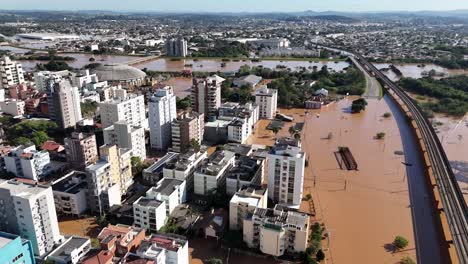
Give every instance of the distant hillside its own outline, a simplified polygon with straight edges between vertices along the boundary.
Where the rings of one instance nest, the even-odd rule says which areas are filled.
[[[313,16],[312,18],[317,20],[321,20],[334,22],[351,23],[355,23],[360,22],[360,20],[353,18],[345,16],[337,15],[320,15],[318,16]]]

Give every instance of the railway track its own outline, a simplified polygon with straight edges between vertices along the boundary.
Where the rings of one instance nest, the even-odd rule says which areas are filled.
[[[383,84],[394,92],[408,109],[409,116],[416,124],[416,129],[422,141],[421,147],[427,156],[428,162],[426,161],[429,173],[431,172],[435,179],[435,181],[442,205],[441,211],[445,214],[450,232],[450,237],[446,237],[449,243],[453,243],[459,263],[468,263],[468,213],[467,206],[448,159],[442,145],[439,140],[436,133],[431,124],[417,104],[405,91],[394,83],[385,75],[381,72],[372,64],[359,54],[352,54],[359,63],[377,78],[381,80]]]

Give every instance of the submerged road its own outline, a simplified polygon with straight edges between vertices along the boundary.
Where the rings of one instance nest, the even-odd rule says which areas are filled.
[[[350,58],[353,62],[356,67],[365,75],[366,81],[366,90],[364,94],[362,96],[366,98],[379,98],[381,95],[381,86],[377,79],[369,74],[367,71],[362,68],[361,64],[357,62],[355,58],[351,55]]]
[[[408,187],[410,199],[410,204],[412,215],[417,258],[419,263],[444,264],[449,263],[449,257],[446,250],[441,247],[441,240],[439,226],[440,224],[431,200],[432,195],[431,190],[427,187],[426,168],[414,130],[407,121],[406,114],[402,111],[394,100],[389,96],[385,94],[384,99],[389,106],[398,125],[401,137],[405,159],[404,162],[410,165],[406,166],[406,179],[408,183]]]

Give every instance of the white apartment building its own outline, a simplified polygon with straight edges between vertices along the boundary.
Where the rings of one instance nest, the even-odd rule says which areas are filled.
[[[268,86],[263,86],[262,88],[258,89],[255,93],[256,103],[259,107],[259,118],[264,119],[273,119],[276,117],[277,107],[278,91],[275,89],[270,89],[266,87]]]
[[[81,216],[88,208],[88,204],[86,174],[82,172],[73,171],[68,174],[57,180],[52,183],[52,187],[54,198],[55,205],[57,213],[65,215]]]
[[[21,64],[11,60],[8,56],[4,56],[3,58],[0,58],[0,88],[8,88],[9,86],[16,85],[24,83],[25,79],[24,78],[24,73]]]
[[[120,148],[126,148],[132,150],[132,156],[139,157],[143,162],[146,158],[146,154],[145,133],[143,127],[137,126],[132,125],[126,121],[119,121],[103,130],[104,138],[104,143],[107,145],[116,145]]]
[[[117,89],[120,91],[115,91],[113,99],[99,103],[102,127],[106,128],[113,125],[116,122],[121,121],[125,121],[129,124],[135,126],[147,127],[146,112],[144,101],[144,96],[142,95],[131,94],[127,95],[126,90],[122,89]]]
[[[206,149],[202,149],[198,152],[190,151],[186,153],[178,155],[177,158],[171,160],[166,163],[163,169],[163,178],[170,179],[175,179],[186,182],[187,193],[193,193],[194,185],[194,172],[202,163],[208,156]]]
[[[166,202],[146,197],[141,197],[133,203],[133,207],[134,225],[136,227],[143,228],[151,232],[156,232],[165,225],[167,220],[166,209]]]
[[[0,101],[0,110],[5,114],[7,114],[15,117],[18,116],[24,116],[25,112],[25,102],[20,100],[10,99],[11,100],[4,101]]]
[[[244,187],[234,194],[230,201],[229,214],[230,222],[230,230],[243,230],[243,222],[248,214],[253,214],[256,208],[267,208],[267,204],[268,200],[267,195],[267,189],[260,186],[255,186],[254,185],[250,186]]]
[[[185,181],[174,179],[166,179],[164,178],[159,181],[155,187],[153,187],[146,192],[146,197],[166,202],[166,215],[169,216],[178,205],[186,202],[187,199],[186,194],[186,185]]]
[[[14,174],[18,177],[30,179],[36,181],[38,181],[42,179],[46,176],[52,172],[52,168],[48,151],[37,151],[34,145],[32,145],[27,147],[23,146],[19,146],[12,149],[10,151],[4,158],[6,170]]]
[[[49,116],[50,119],[55,121],[60,127],[64,129],[72,127],[75,127],[77,123],[83,119],[82,117],[80,101],[80,95],[77,87],[72,87],[69,81],[63,80],[57,83],[49,80],[47,92],[47,97]]]
[[[80,263],[80,261],[86,254],[92,248],[90,239],[88,238],[79,237],[75,236],[70,236],[72,237],[67,238],[64,243],[63,243],[53,251],[45,259],[51,261],[56,264],[76,264]]]
[[[305,158],[305,154],[301,149],[300,142],[289,138],[283,138],[278,140],[274,146],[270,151],[268,155],[268,196],[275,203],[295,207],[299,207],[302,199],[304,178]]]
[[[99,82],[99,77],[95,74],[90,74],[88,69],[84,70],[82,70],[78,73],[72,77],[72,84],[80,89],[80,91],[85,90],[83,89],[90,90],[95,90],[99,87],[103,87],[107,86],[107,82],[106,81],[102,82]]]
[[[263,160],[250,157],[246,156],[242,156],[235,160],[234,167],[230,169],[227,173],[226,178],[226,194],[233,195],[239,190],[245,186],[256,185],[261,185],[263,181],[264,169],[264,162]]]
[[[226,178],[227,171],[234,165],[235,159],[235,153],[228,151],[217,151],[212,154],[194,173],[194,193],[200,195],[206,195],[212,190],[219,188],[225,188]]]
[[[149,116],[150,138],[151,147],[158,150],[167,150],[171,145],[172,133],[171,124],[177,116],[176,103],[176,97],[173,91],[173,87],[168,86],[157,90],[149,99],[148,105],[149,107]]]
[[[140,257],[148,259],[155,260],[155,263],[168,264],[189,264],[189,244],[188,240],[184,237],[171,234],[152,234],[149,238],[142,242],[140,246],[137,250],[136,254]]]
[[[208,118],[216,116],[217,111],[221,103],[221,85],[226,80],[216,75],[214,75],[203,80],[199,79],[194,79],[192,89],[191,95],[192,99],[192,109],[200,114],[204,114],[205,118]]]
[[[36,87],[37,90],[42,91],[47,91],[50,82],[54,83],[58,83],[62,81],[63,79],[64,78],[70,75],[70,73],[67,69],[63,71],[52,72],[48,71],[43,71],[35,72],[34,75],[34,80]]]
[[[52,188],[34,183],[27,183],[16,180],[12,180],[6,181],[0,180],[0,230],[14,233],[31,242],[35,256],[43,256],[49,252],[57,245],[61,242],[63,238],[60,234],[54,202]]]
[[[288,211],[280,206],[276,205],[274,209],[268,208],[256,208],[253,214],[248,214],[243,223],[243,239],[250,248],[259,248],[263,253],[277,257],[281,256],[288,252],[293,253],[304,252],[307,247],[309,228],[309,215],[294,211]]]
[[[111,167],[110,163],[106,161],[100,160],[96,164],[86,167],[88,190],[89,206],[93,212],[98,212],[102,215],[103,213],[114,205],[121,205],[121,199],[120,184],[113,181],[111,171]]]
[[[259,107],[255,104],[248,103],[244,105],[241,105],[237,103],[228,102],[223,104],[219,108],[219,114],[218,119],[221,120],[232,121],[227,128],[228,135],[227,137],[230,142],[244,143],[253,132],[254,127],[257,122],[259,118]]]

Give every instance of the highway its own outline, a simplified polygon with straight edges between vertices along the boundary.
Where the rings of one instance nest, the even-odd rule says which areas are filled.
[[[433,175],[437,188],[433,190],[435,199],[440,200],[442,204],[435,204],[434,207],[438,206],[440,211],[440,220],[444,228],[444,222],[448,224],[449,230],[444,229],[445,236],[455,247],[457,257],[459,263],[468,263],[468,213],[467,206],[461,191],[444,150],[432,126],[419,107],[406,92],[399,87],[389,79],[372,64],[359,54],[354,54],[355,59],[370,73],[373,73],[375,77],[382,81],[386,88],[390,89],[403,104],[403,109],[406,111],[410,121],[414,121],[416,126],[416,133],[422,141],[421,147],[428,163],[427,176],[426,180],[430,183],[430,176]],[[427,261],[421,261],[421,263],[438,263],[437,260],[430,259]],[[452,262],[457,262],[457,260],[452,257]],[[426,184],[427,188],[430,189],[429,184]],[[413,224],[418,226],[418,221]]]
[[[371,76],[368,71],[364,70],[362,66],[357,62],[355,58],[351,56],[350,58],[359,69],[365,75],[366,81],[366,90],[364,94],[362,96],[366,98],[380,98],[381,94],[381,86],[380,84],[375,77]]]

